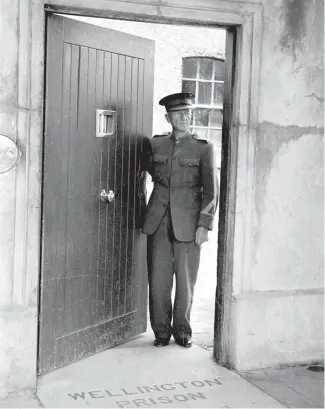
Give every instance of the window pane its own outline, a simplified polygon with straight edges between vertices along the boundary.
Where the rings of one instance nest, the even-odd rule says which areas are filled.
[[[215,143],[216,148],[220,149],[221,150],[222,131],[223,130],[216,130],[210,129],[210,140],[214,143]]]
[[[214,86],[214,95],[213,104],[216,105],[223,105],[224,93],[224,84],[215,83]]]
[[[208,80],[212,80],[213,70],[213,66],[214,60],[205,58],[201,58],[200,60],[199,73],[199,78],[202,79]]]
[[[212,87],[212,83],[205,83],[199,82],[198,95],[198,103],[201,104],[206,104],[210,105],[211,103],[211,97]]]
[[[195,125],[200,126],[208,126],[209,124],[209,113],[210,109],[198,108],[197,107],[194,111],[195,121]]]
[[[183,59],[183,78],[196,78],[197,76],[198,58],[187,58]]]
[[[190,92],[194,94],[195,94],[196,90],[196,82],[194,81],[183,80],[182,83],[182,92]]]
[[[210,118],[210,126],[213,127],[222,127],[223,113],[223,111],[218,109],[211,109]]]
[[[225,73],[225,62],[223,61],[216,60],[214,61],[215,69],[214,80],[217,80],[224,81]]]
[[[193,128],[193,132],[197,134],[197,135],[201,137],[206,138],[208,137],[208,128]]]

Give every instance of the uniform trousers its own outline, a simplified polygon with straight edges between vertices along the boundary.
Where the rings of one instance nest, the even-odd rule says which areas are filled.
[[[193,335],[190,323],[190,316],[193,299],[195,283],[196,283],[200,258],[200,247],[196,245],[194,241],[188,242],[181,242],[177,240],[174,235],[171,217],[169,208],[167,209],[156,231],[152,235],[148,235],[148,254],[149,294],[149,308],[151,325],[156,338],[170,338],[172,334],[176,338],[186,338]],[[174,273],[176,280],[176,287],[174,305],[172,308],[171,295],[172,291]]]

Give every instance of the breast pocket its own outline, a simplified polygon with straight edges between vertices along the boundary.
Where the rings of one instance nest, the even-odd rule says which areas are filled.
[[[180,164],[182,171],[182,182],[187,183],[193,184],[197,184],[199,180],[199,169],[200,161],[199,159],[191,158],[180,158]]]
[[[156,154],[153,158],[153,175],[154,181],[160,181],[163,177],[166,167],[168,158],[166,155],[162,155]]]

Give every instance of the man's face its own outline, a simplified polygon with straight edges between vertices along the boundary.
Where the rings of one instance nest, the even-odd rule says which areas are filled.
[[[183,132],[188,130],[191,123],[192,115],[192,109],[186,109],[182,110],[176,111],[171,111],[166,114],[166,118],[169,123],[171,124],[174,131],[179,131]]]

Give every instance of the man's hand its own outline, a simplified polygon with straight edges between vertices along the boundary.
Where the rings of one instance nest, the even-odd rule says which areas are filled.
[[[202,226],[200,226],[197,229],[196,234],[196,238],[195,242],[200,248],[203,243],[208,241],[208,229]]]

